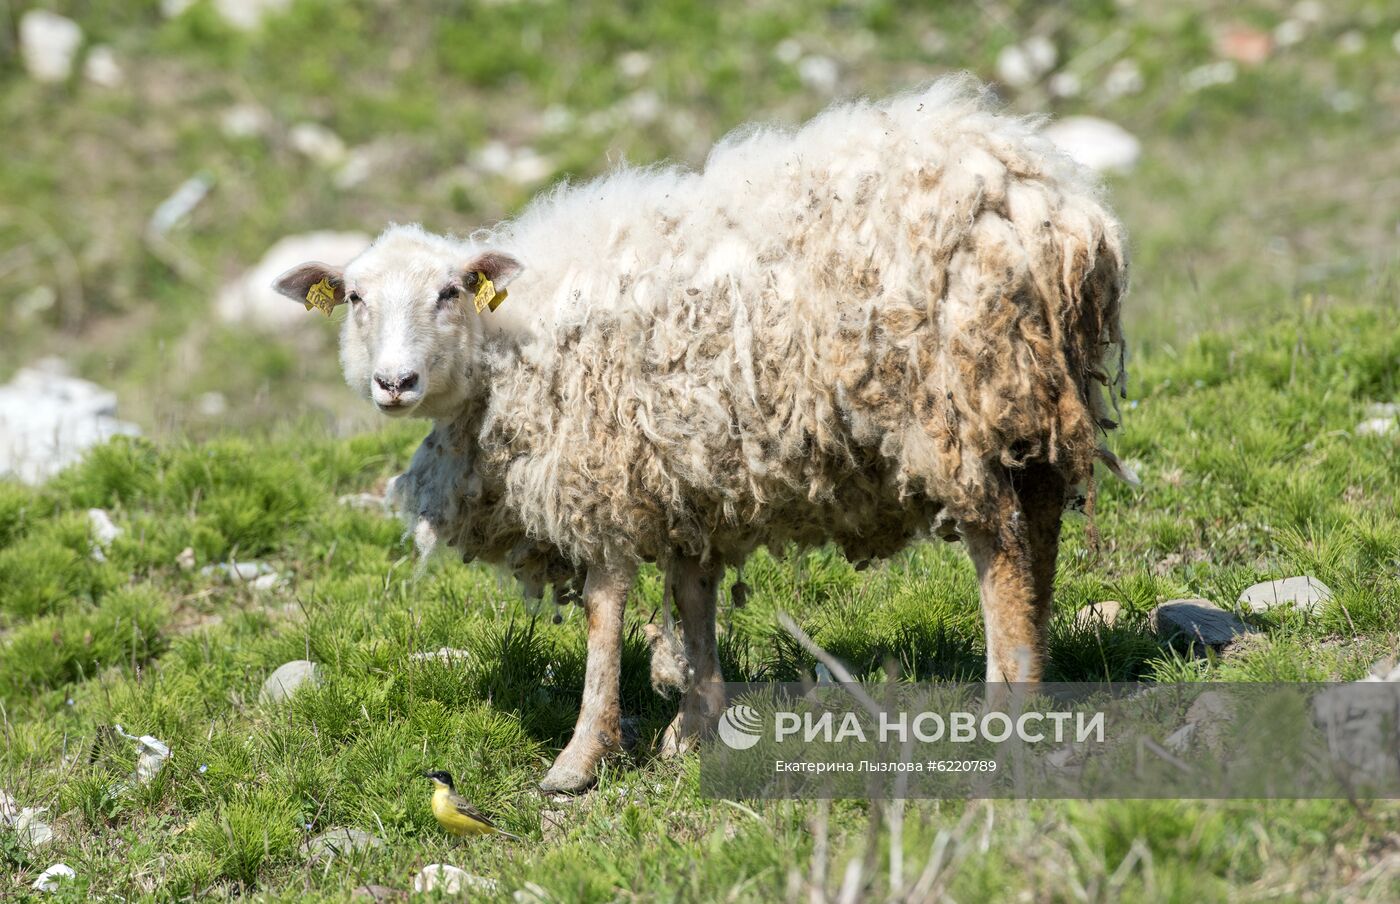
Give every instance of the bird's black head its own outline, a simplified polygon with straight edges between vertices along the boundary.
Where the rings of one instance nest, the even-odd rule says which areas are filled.
[[[428,771],[423,773],[423,777],[425,777],[441,783],[450,788],[453,788],[453,780],[450,774],[445,771],[438,770],[436,771]]]

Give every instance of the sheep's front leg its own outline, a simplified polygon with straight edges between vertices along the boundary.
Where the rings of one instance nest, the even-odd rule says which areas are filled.
[[[716,605],[718,589],[723,570],[719,565],[702,565],[698,557],[683,557],[675,562],[668,576],[679,611],[686,660],[693,674],[691,683],[681,701],[678,713],[664,734],[660,750],[662,757],[683,754],[716,725],[725,704],[723,681],[717,650],[716,625]]]
[[[621,748],[620,681],[623,612],[636,567],[589,566],[583,593],[588,622],[586,671],[583,698],[577,723],[570,741],[539,786],[545,791],[578,792],[590,787],[596,779],[596,769],[604,755]]]
[[[986,632],[987,682],[1038,683],[1042,677],[1047,656],[1048,632],[1061,521],[1066,485],[1058,470],[1046,464],[1034,464],[1009,476],[1013,491],[998,524],[968,527],[964,532],[969,552],[977,569]]]

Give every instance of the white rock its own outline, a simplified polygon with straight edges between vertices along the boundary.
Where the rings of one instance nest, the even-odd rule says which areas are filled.
[[[1386,437],[1396,432],[1398,426],[1396,417],[1373,417],[1365,420],[1358,424],[1356,431],[1357,436],[1367,436]]]
[[[343,140],[335,133],[326,127],[314,122],[303,122],[293,126],[289,133],[289,139],[293,148],[307,158],[325,167],[333,167],[343,164],[347,156],[347,149]]]
[[[93,543],[91,553],[93,558],[97,561],[102,562],[106,561],[105,553],[112,543],[122,532],[113,522],[105,510],[94,508],[87,511]]]
[[[1082,86],[1080,78],[1072,72],[1063,71],[1053,74],[1048,83],[1048,88],[1051,94],[1057,97],[1066,98],[1078,97],[1082,90]]]
[[[540,182],[553,173],[554,165],[549,159],[541,155],[532,148],[523,148],[518,151],[507,170],[505,175],[512,181],[521,185],[529,185]]]
[[[945,33],[936,29],[931,29],[920,35],[920,48],[926,55],[935,56],[943,54],[949,47],[949,39]]]
[[[8,384],[0,386],[0,477],[8,475],[30,484],[39,484],[66,467],[79,461],[87,449],[119,435],[140,435],[139,427],[115,418],[117,403],[116,395],[91,382],[66,376],[61,362],[41,361],[31,368],[21,369]]]
[[[447,647],[443,647],[431,652],[420,652],[411,654],[409,658],[412,661],[436,661],[449,664],[455,661],[466,662],[472,658],[472,654],[469,650]]]
[[[336,503],[356,510],[388,513],[390,508],[388,499],[382,496],[378,496],[371,493],[358,493],[339,496]]]
[[[1314,614],[1326,602],[1332,598],[1332,591],[1320,581],[1308,576],[1298,576],[1255,584],[1242,592],[1238,600],[1242,606],[1254,612],[1262,612],[1279,607],[1290,608]]]
[[[997,79],[1012,88],[1025,88],[1031,86],[1054,67],[1057,60],[1057,51],[1052,41],[1044,35],[1033,35],[1021,43],[1005,47],[999,52],[996,63]]]
[[[198,173],[182,182],[171,194],[155,208],[148,222],[147,229],[152,235],[162,236],[187,219],[208,194],[214,183],[213,177],[206,173]]]
[[[650,55],[641,51],[630,51],[620,55],[617,60],[617,66],[620,73],[625,77],[632,79],[638,79],[649,73],[653,63]]]
[[[274,573],[259,576],[248,583],[252,589],[259,591],[265,591],[273,589],[283,582],[281,576]]]
[[[252,104],[236,104],[224,110],[219,117],[221,134],[230,139],[244,139],[261,135],[269,129],[272,117],[262,107]]]
[[[1273,38],[1276,45],[1280,48],[1294,46],[1301,42],[1306,37],[1306,25],[1298,19],[1286,19],[1278,24],[1273,31]]]
[[[26,70],[37,81],[53,83],[66,81],[71,74],[75,57],[83,39],[82,29],[75,21],[45,10],[29,10],[22,15],[19,22],[19,48]]]
[[[1400,659],[1383,659],[1373,664],[1366,677],[1359,680],[1362,682],[1400,682]]]
[[[1054,68],[1057,61],[1057,50],[1052,40],[1044,35],[1038,34],[1031,36],[1024,41],[1022,45],[1032,64],[1041,72],[1047,72]]]
[[[48,808],[19,807],[13,797],[6,791],[0,788],[0,828],[9,828],[22,843],[33,849],[52,840],[53,834],[51,826],[38,817]]]
[[[800,43],[794,39],[788,38],[779,42],[774,49],[774,56],[778,61],[787,65],[793,65],[802,57],[803,49]]]
[[[258,561],[232,561],[206,566],[200,570],[201,575],[208,577],[219,575],[225,576],[231,583],[250,583],[261,577],[269,575],[275,575],[275,570],[266,563]]]
[[[1106,120],[1085,116],[1073,116],[1056,121],[1044,130],[1044,135],[1072,158],[1083,165],[1098,171],[1128,171],[1135,165],[1141,155],[1141,144],[1137,138],[1120,126]]]
[[[1114,625],[1122,611],[1122,604],[1114,599],[1086,604],[1077,611],[1075,617],[1075,625],[1082,629],[1095,629]]]
[[[526,882],[521,888],[514,891],[512,897],[515,904],[552,904],[555,900],[543,887],[533,882]]]
[[[259,702],[266,704],[276,704],[288,700],[304,685],[314,686],[320,682],[319,668],[316,664],[306,660],[295,660],[286,663],[279,667],[265,680],[259,695]]]
[[[160,5],[161,14],[167,18],[174,18],[180,15],[188,9],[193,6],[196,0],[161,0]]]
[[[644,90],[633,94],[624,102],[628,117],[634,124],[645,125],[655,122],[663,111],[663,105],[661,99],[654,91]]]
[[[1238,67],[1233,61],[1225,60],[1200,66],[1189,71],[1182,76],[1182,87],[1189,92],[1195,92],[1210,87],[1232,83],[1238,75]]]
[[[1318,0],[1301,0],[1293,7],[1293,16],[1309,24],[1316,24],[1322,21],[1326,11],[1323,3]]]
[[[308,857],[313,862],[322,862],[340,855],[353,854],[363,850],[379,848],[383,847],[384,842],[373,834],[357,828],[347,827],[337,827],[326,830],[306,843]]]
[[[65,881],[76,877],[75,870],[62,863],[57,863],[44,870],[31,886],[35,890],[43,892],[53,892],[58,890],[61,883]]]
[[[509,146],[499,140],[487,142],[475,155],[475,163],[478,168],[492,175],[502,175],[509,166],[513,158],[513,154]]]
[[[83,72],[85,80],[102,88],[114,89],[121,86],[124,81],[124,72],[112,48],[105,45],[98,45],[90,49],[85,60]]]
[[[359,185],[369,180],[373,173],[375,155],[369,148],[357,147],[349,150],[344,161],[334,175],[334,183],[337,188],[348,189]]]
[[[541,113],[539,123],[541,129],[548,133],[555,134],[566,131],[574,126],[577,118],[573,112],[566,107],[556,104],[548,107]]]
[[[810,55],[803,58],[798,65],[798,75],[803,84],[809,89],[826,94],[834,93],[838,84],[840,74],[838,64],[830,57]]]
[[[1111,99],[1138,94],[1145,88],[1145,81],[1140,68],[1136,61],[1131,59],[1123,59],[1116,62],[1110,69],[1105,78],[1102,88],[1104,95]]]
[[[335,232],[325,231],[287,236],[272,246],[254,268],[223,289],[217,298],[216,309],[220,320],[266,330],[281,330],[293,325],[318,323],[302,306],[272,290],[272,285],[277,276],[296,265],[308,261],[318,261],[340,267],[366,248],[372,240],[370,236],[356,232]]]
[[[444,864],[430,864],[422,869],[413,879],[413,890],[418,893],[425,893],[439,891],[449,894],[458,894],[468,891],[495,892],[498,883],[491,879],[473,875],[455,866]]]
[[[212,391],[201,394],[196,401],[196,410],[205,417],[219,417],[226,413],[228,408],[227,400],[223,393]]]
[[[171,755],[169,747],[162,741],[150,735],[137,737],[126,732],[118,723],[114,728],[119,735],[134,742],[138,748],[138,760],[132,778],[139,783],[148,783],[159,773]]]
[[[290,6],[291,0],[214,0],[213,6],[217,13],[230,25],[243,30],[253,30],[260,26],[267,15],[285,10]]]

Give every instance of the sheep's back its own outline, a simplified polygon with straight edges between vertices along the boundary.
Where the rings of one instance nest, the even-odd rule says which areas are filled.
[[[508,502],[522,510],[532,536],[546,538],[582,560],[622,556],[663,559],[674,549],[739,558],[757,543],[840,541],[857,555],[885,555],[943,521],[993,519],[1005,495],[1007,470],[1037,459],[1057,464],[1072,484],[1089,477],[1107,409],[1102,390],[1121,339],[1118,311],[1126,275],[1120,228],[1100,199],[1094,182],[1019,121],[995,116],[962,95],[949,95],[941,107],[913,97],[830,112],[794,135],[761,132],[717,149],[702,177],[667,183],[681,204],[619,260],[652,262],[618,275],[620,298],[547,334],[498,376],[485,445],[504,475]]]

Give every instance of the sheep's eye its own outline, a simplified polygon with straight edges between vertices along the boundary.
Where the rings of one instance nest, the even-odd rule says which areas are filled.
[[[442,289],[438,296],[438,300],[440,303],[449,301],[456,297],[458,290],[457,286],[449,286]]]
[[[362,297],[356,292],[352,291],[347,294],[347,300],[353,304],[358,304],[363,301]]]

